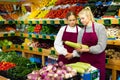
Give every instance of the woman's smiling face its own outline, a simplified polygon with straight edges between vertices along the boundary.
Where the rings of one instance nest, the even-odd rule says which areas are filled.
[[[83,14],[81,15],[79,15],[80,20],[83,25],[87,25],[89,23],[90,19],[87,15]]]

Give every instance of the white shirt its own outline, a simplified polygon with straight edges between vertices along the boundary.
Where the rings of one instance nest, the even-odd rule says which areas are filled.
[[[58,32],[54,42],[54,47],[58,53],[58,54],[65,55],[68,53],[67,49],[65,48],[64,47],[62,39],[63,33],[65,29],[66,26],[62,26]],[[76,33],[76,27],[70,27],[68,24],[67,27],[66,32],[71,32]],[[79,57],[79,55],[76,50],[73,50],[72,55],[73,53],[73,57]],[[78,26],[78,33],[81,29],[80,26],[79,28]]]

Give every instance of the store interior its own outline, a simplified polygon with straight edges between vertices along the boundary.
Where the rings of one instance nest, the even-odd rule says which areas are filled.
[[[89,70],[88,67],[91,65],[85,64],[87,67],[88,70],[83,71],[82,73],[80,70],[80,74],[76,73],[72,75],[72,77],[68,75],[64,75],[64,79],[42,79],[40,75],[42,75],[42,77],[42,78],[47,76],[42,74],[36,75],[41,72],[45,70],[43,69],[45,68],[49,70],[51,69],[51,64],[53,65],[57,63],[59,65],[58,68],[61,68],[61,64],[57,62],[58,54],[55,49],[54,46],[54,41],[59,30],[61,26],[63,26],[67,24],[66,17],[66,13],[72,10],[73,11],[77,14],[86,6],[90,6],[91,9],[95,18],[95,21],[104,25],[106,29],[107,37],[107,46],[105,50],[106,54],[106,79],[104,80],[120,80],[120,0],[67,0],[0,0],[0,80],[9,80],[7,79],[13,80],[99,80],[99,72],[100,71],[96,70],[92,72],[86,72]],[[79,26],[83,26],[80,21],[79,17],[78,16],[77,23]],[[54,73],[49,74],[53,76]],[[84,63],[79,63],[82,64]]]

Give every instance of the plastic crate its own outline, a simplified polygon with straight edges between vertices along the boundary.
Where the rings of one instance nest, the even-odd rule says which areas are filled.
[[[30,57],[29,60],[32,62],[38,63],[42,63],[42,62],[41,58],[34,57]]]
[[[94,70],[88,73],[85,73],[80,76],[82,80],[99,80],[100,75],[99,70]]]
[[[55,58],[50,56],[49,55],[45,64],[48,65],[49,63],[52,64],[57,63],[57,58]]]

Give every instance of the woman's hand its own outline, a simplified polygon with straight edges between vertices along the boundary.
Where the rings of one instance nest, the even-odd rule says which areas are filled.
[[[83,52],[89,52],[89,47],[88,49],[80,48],[76,48],[77,51],[82,53]]]
[[[69,60],[73,58],[73,54],[72,53],[68,53],[65,57],[66,58]]]

